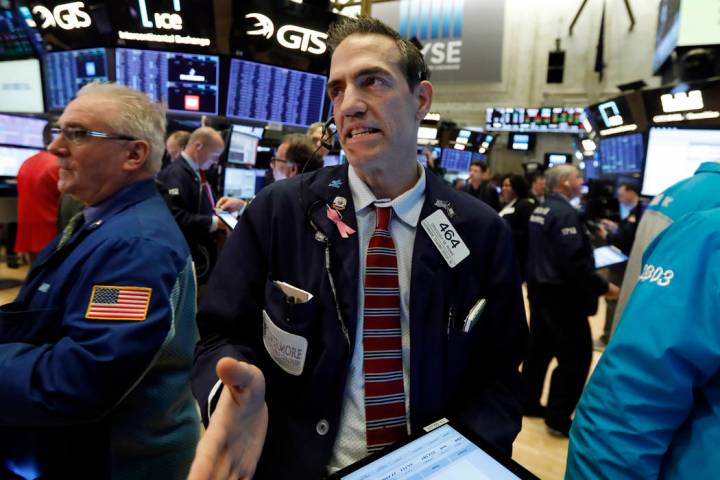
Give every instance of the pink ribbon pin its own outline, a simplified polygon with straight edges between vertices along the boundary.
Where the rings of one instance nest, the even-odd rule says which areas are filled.
[[[342,238],[348,238],[350,234],[354,234],[355,230],[350,227],[342,221],[340,214],[335,210],[329,207],[327,209],[327,218],[331,220],[336,226]]]

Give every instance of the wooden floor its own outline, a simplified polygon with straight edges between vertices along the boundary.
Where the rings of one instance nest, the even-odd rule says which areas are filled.
[[[568,445],[568,440],[554,437],[547,433],[543,419],[524,417],[522,429],[513,446],[513,458],[543,480],[554,480],[563,479],[564,475]],[[605,302],[601,296],[598,311],[590,320],[593,339],[600,337],[605,323]],[[542,404],[546,404],[550,375],[546,375]],[[591,367],[592,372],[600,357],[601,352],[594,351]],[[554,359],[548,370],[550,373],[557,364]]]
[[[568,441],[550,436],[546,431],[543,420],[536,418],[523,418],[523,429],[514,444],[513,458],[543,480],[553,480],[562,479],[564,475]],[[597,314],[590,319],[594,339],[599,337],[604,324],[605,312],[605,301],[601,298],[600,307]],[[28,270],[27,266],[16,269],[8,269],[3,261],[0,265],[0,278],[10,278],[23,279]],[[4,304],[13,300],[20,288],[0,289],[0,304]],[[593,369],[599,358],[600,354],[596,350],[593,354]],[[549,376],[547,376],[543,404],[546,400]],[[550,370],[554,367],[555,363],[553,359]]]

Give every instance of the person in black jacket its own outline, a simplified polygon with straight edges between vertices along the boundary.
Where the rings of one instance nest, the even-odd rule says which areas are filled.
[[[643,212],[643,206],[640,200],[640,194],[638,185],[630,182],[624,182],[617,188],[617,196],[620,206],[620,219],[618,223],[608,219],[602,219],[600,227],[596,233],[609,244],[619,248],[624,254],[629,256],[631,251],[638,225]],[[595,344],[598,348],[604,348],[609,341],[617,303],[615,300],[607,300],[606,319],[602,335]],[[609,267],[609,280],[620,285],[622,282],[626,267],[626,263],[620,263]]]
[[[479,199],[484,202],[496,211],[500,210],[500,202],[498,193],[494,186],[489,180],[491,176],[488,165],[481,161],[477,160],[470,163],[469,176],[463,191]]]
[[[528,225],[530,216],[533,210],[537,205],[533,198],[528,197],[528,185],[525,179],[520,175],[506,175],[502,181],[502,198],[504,206],[499,214],[508,224],[512,232],[513,241],[520,268],[521,278],[525,279],[528,237]]]
[[[225,226],[214,213],[214,195],[205,177],[206,170],[216,163],[224,148],[224,141],[218,132],[209,127],[201,127],[193,132],[186,147],[177,159],[159,173],[157,178],[167,190],[166,197],[173,215],[188,243],[195,265],[198,284],[202,285],[206,282],[217,258],[217,248],[212,233],[219,230],[224,232]]]
[[[596,273],[589,233],[576,210],[569,201],[581,194],[582,178],[576,166],[566,164],[554,167],[546,174],[549,193],[544,204],[535,208],[530,218],[527,272],[528,289],[533,291],[534,303],[531,315],[529,351],[523,367],[523,377],[528,388],[528,400],[525,407],[525,415],[544,416],[550,434],[567,437],[571,426],[570,417],[580,397],[588,374],[592,356],[592,342],[588,317],[596,312],[599,296],[604,295],[608,298],[617,298],[620,289],[614,284],[609,283]],[[545,412],[539,403],[549,362],[555,356],[559,362],[552,374],[548,404]]]

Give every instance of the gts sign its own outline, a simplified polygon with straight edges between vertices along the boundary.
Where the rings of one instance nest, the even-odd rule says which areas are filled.
[[[42,5],[37,5],[32,8],[32,12],[36,15],[40,17],[42,22],[39,28],[44,29],[52,27],[59,27],[65,30],[71,30],[85,28],[91,26],[91,19],[87,12],[83,11],[84,3],[79,1],[70,3],[62,4],[56,6],[51,10]]]
[[[280,27],[277,31],[275,37],[278,43],[285,48],[319,55],[324,53],[327,47],[325,41],[328,36],[324,33],[298,26],[288,24]],[[269,40],[275,32],[275,28],[271,19],[264,15],[259,13],[250,13],[244,16],[247,19],[253,19],[257,22],[251,26],[257,29],[245,31],[247,35],[256,36],[262,36]]]

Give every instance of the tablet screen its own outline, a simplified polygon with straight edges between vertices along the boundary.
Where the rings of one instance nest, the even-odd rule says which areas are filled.
[[[236,217],[229,212],[218,209],[215,209],[216,213],[218,216],[231,230],[234,229],[238,221]]]
[[[604,246],[595,248],[593,252],[596,269],[604,268],[609,266],[627,261],[628,257],[615,247],[609,246]]]
[[[343,475],[342,470],[337,478],[345,480],[366,480],[377,479],[410,480],[420,479],[427,480],[454,480],[483,479],[503,480],[527,478],[535,478],[531,475],[520,477],[487,453],[449,424],[445,424],[405,445],[354,471]]]

